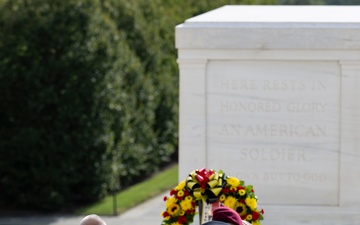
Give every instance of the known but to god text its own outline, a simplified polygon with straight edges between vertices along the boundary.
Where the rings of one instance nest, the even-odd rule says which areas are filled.
[[[304,173],[298,172],[263,172],[262,174],[256,173],[236,173],[235,177],[236,176],[241,177],[245,180],[260,181],[265,181],[279,182],[281,181],[294,183],[292,182],[304,182],[319,183],[326,182],[328,179],[328,175],[320,172],[318,173],[302,172]]]

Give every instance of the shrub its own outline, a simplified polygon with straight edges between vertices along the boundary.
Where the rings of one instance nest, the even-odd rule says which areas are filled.
[[[127,88],[132,79],[141,79],[138,75],[142,73],[141,66],[129,49],[123,36],[101,10],[101,2],[90,0],[55,0],[51,1],[31,0],[3,0],[0,15],[0,26],[2,31],[0,35],[0,121],[2,125],[0,129],[0,194],[4,204],[19,207],[35,207],[46,210],[60,208],[70,204],[78,204],[97,200],[105,195],[111,179],[114,175],[114,150],[117,142],[123,135],[118,124],[125,126],[131,122],[131,112],[127,105],[136,106],[132,96],[132,90],[121,90]]]

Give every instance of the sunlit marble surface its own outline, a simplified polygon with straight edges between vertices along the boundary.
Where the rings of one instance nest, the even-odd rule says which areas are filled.
[[[269,212],[263,224],[308,224],[312,225],[329,224],[338,224],[348,218],[343,224],[356,225],[360,219],[360,105],[359,99],[360,93],[360,6],[226,6],[187,20],[176,27],[176,43],[180,73],[180,96],[179,179],[184,179],[191,170],[204,167],[225,171],[228,175],[235,176],[254,186],[259,199],[258,205]]]

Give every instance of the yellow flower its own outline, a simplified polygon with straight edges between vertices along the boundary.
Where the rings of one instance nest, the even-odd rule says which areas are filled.
[[[185,215],[185,211],[183,210],[181,210],[179,214],[180,216],[184,216]]]
[[[180,203],[181,208],[186,211],[187,210],[192,208],[192,204],[191,201],[185,201],[187,200],[183,201]]]
[[[164,220],[168,220],[172,217],[168,216],[164,218]]]
[[[179,192],[178,190],[177,196],[180,197],[184,196],[184,191],[180,190]]]
[[[219,198],[219,201],[222,202],[226,199],[226,197],[223,193]]]
[[[178,213],[180,209],[179,205],[175,204],[174,204],[170,206],[167,211],[170,215],[174,215]]]
[[[246,216],[246,220],[250,221],[252,219],[252,215],[250,214]]]
[[[246,193],[247,192],[243,189],[240,189],[239,192],[240,196],[244,196]]]
[[[168,207],[176,203],[177,200],[175,199],[177,198],[171,197],[169,199],[168,197],[166,204],[166,208],[170,208]]]
[[[252,221],[252,225],[260,225],[260,224],[259,220],[255,220],[257,221]]]
[[[171,225],[181,225],[177,222],[173,222],[175,223],[171,223]]]
[[[231,177],[231,176],[225,180],[227,181],[227,184],[231,186],[230,189],[232,190],[236,190],[240,183],[240,180],[234,177]]]
[[[249,197],[248,196],[245,200],[246,205],[247,205],[249,206],[251,210],[255,210],[257,206],[257,204],[256,199]]]
[[[239,214],[241,216],[247,215],[246,214],[247,212],[246,207],[243,203],[237,203],[236,210]]]
[[[237,199],[231,196],[229,196],[225,199],[224,204],[224,205],[235,210],[236,202],[237,204]]]
[[[180,191],[178,190],[183,190],[186,184],[186,180],[184,180],[178,184],[179,185],[175,187],[175,190]]]
[[[187,201],[192,201],[193,200],[192,196],[188,195],[190,196],[186,196],[185,199]]]

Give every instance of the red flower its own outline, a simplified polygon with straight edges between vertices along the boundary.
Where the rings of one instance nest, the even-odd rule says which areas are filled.
[[[254,220],[258,220],[260,216],[260,215],[257,211],[253,211],[252,214],[252,219]]]
[[[163,200],[166,201],[167,201],[168,197],[167,199],[167,196],[164,196]]]
[[[185,224],[183,223],[187,222],[187,218],[184,216],[179,216],[178,219],[178,223],[181,224]]]
[[[173,189],[173,190],[170,191],[170,195],[176,195],[177,193],[177,191]]]
[[[227,187],[224,187],[222,190],[223,193],[226,194],[231,190]]]
[[[188,196],[189,195],[189,191],[187,190],[184,191],[184,196]]]
[[[264,214],[264,210],[262,209],[261,208],[261,213]]]
[[[170,215],[169,214],[167,211],[166,211],[164,211],[162,215],[163,215],[164,219],[165,218]]]

